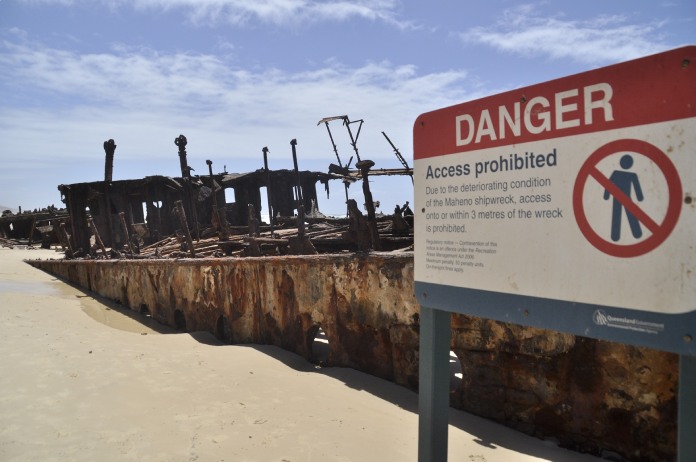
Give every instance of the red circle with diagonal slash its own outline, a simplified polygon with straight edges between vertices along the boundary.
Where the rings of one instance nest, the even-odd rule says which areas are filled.
[[[622,139],[605,144],[590,155],[581,168],[578,174],[573,191],[573,205],[575,218],[582,233],[591,244],[599,250],[611,256],[626,258],[639,256],[647,253],[655,249],[666,240],[676,226],[681,210],[682,187],[678,173],[672,162],[659,148],[645,141],[633,139]],[[646,157],[656,164],[665,177],[668,186],[669,198],[667,212],[662,222],[658,224],[596,168],[598,164],[602,159],[621,151],[636,153]],[[620,245],[606,240],[597,234],[588,222],[583,203],[583,195],[586,183],[591,176],[629,211],[651,232],[651,236],[639,242],[629,245]]]

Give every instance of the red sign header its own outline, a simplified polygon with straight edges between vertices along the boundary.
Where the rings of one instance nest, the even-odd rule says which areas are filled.
[[[527,87],[422,114],[414,124],[414,158],[419,159],[495,147],[662,122],[672,120],[696,117],[696,108],[692,103],[696,98],[696,46],[691,46]]]

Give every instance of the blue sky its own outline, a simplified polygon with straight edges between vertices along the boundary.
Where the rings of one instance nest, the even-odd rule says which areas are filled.
[[[251,171],[263,166],[261,148],[268,146],[270,168],[291,168],[290,140],[296,137],[300,168],[326,171],[329,163],[336,161],[325,127],[316,125],[323,117],[347,114],[352,120],[365,119],[358,143],[361,157],[375,160],[377,169],[401,166],[380,132],[384,131],[412,164],[412,125],[419,113],[686,45],[696,43],[696,3],[691,0],[614,0],[601,2],[489,0],[485,1],[307,0],[0,0],[0,205],[28,209],[61,204],[58,185],[104,179],[104,141],[113,138],[117,144],[113,179],[139,178],[153,174],[180,175],[175,136],[187,135],[189,163],[199,175],[207,172],[206,159],[214,161],[214,171]],[[375,182],[372,191],[386,213],[413,196],[410,181]],[[338,122],[331,126],[343,163],[353,154],[344,128]],[[325,212],[342,213],[342,187],[332,185],[332,201],[320,205]],[[361,197],[360,186],[351,186],[351,196]]]

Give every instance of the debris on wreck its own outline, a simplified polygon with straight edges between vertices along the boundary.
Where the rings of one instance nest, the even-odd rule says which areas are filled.
[[[392,215],[376,214],[378,202],[373,199],[368,178],[389,175],[412,176],[412,170],[384,132],[403,167],[394,169],[374,169],[374,161],[360,158],[357,141],[363,121],[350,121],[346,115],[321,120],[326,126],[339,164],[330,164],[328,173],[298,169],[297,140],[290,141],[294,169],[271,170],[268,166],[268,148],[262,148],[264,167],[248,173],[214,173],[212,160],[206,160],[208,173],[204,175],[192,175],[187,158],[187,139],[183,134],[176,138],[181,171],[181,177],[149,176],[141,179],[113,181],[112,176],[116,143],[111,139],[104,143],[106,158],[104,180],[58,186],[69,217],[56,228],[67,258],[127,259],[225,257],[249,257],[273,255],[304,255],[328,253],[413,250],[413,215],[408,202],[396,206]],[[346,215],[341,217],[326,216],[319,211],[318,184],[322,184],[328,197],[330,183],[342,185],[346,199]],[[331,120],[342,120],[348,131],[357,162],[354,168],[341,162],[329,125]],[[362,213],[356,201],[348,198],[348,186],[361,182],[366,214]],[[349,125],[360,122],[357,134],[353,135]]]
[[[42,209],[36,209],[32,211],[22,211],[20,206],[18,213],[14,213],[10,210],[4,210],[0,219],[0,244],[4,247],[11,247],[19,245],[32,246],[39,243],[43,248],[48,248],[52,245],[61,243],[60,225],[69,221],[69,216],[66,209],[59,209],[52,205]]]

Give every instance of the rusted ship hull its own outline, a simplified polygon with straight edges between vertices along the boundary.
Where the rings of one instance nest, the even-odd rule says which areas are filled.
[[[226,342],[273,344],[315,361],[312,343],[320,327],[328,336],[330,353],[323,364],[350,367],[418,390],[419,307],[413,295],[413,253],[372,252],[368,253],[246,258],[215,258],[140,260],[49,260],[29,262],[34,266],[137,311],[146,312],[160,322],[187,331],[210,331]],[[450,400],[453,406],[498,421],[538,437],[557,439],[564,446],[597,454],[617,453],[630,460],[658,461],[675,459],[677,356],[667,353],[453,314],[452,349],[461,361],[463,378],[454,382]]]

